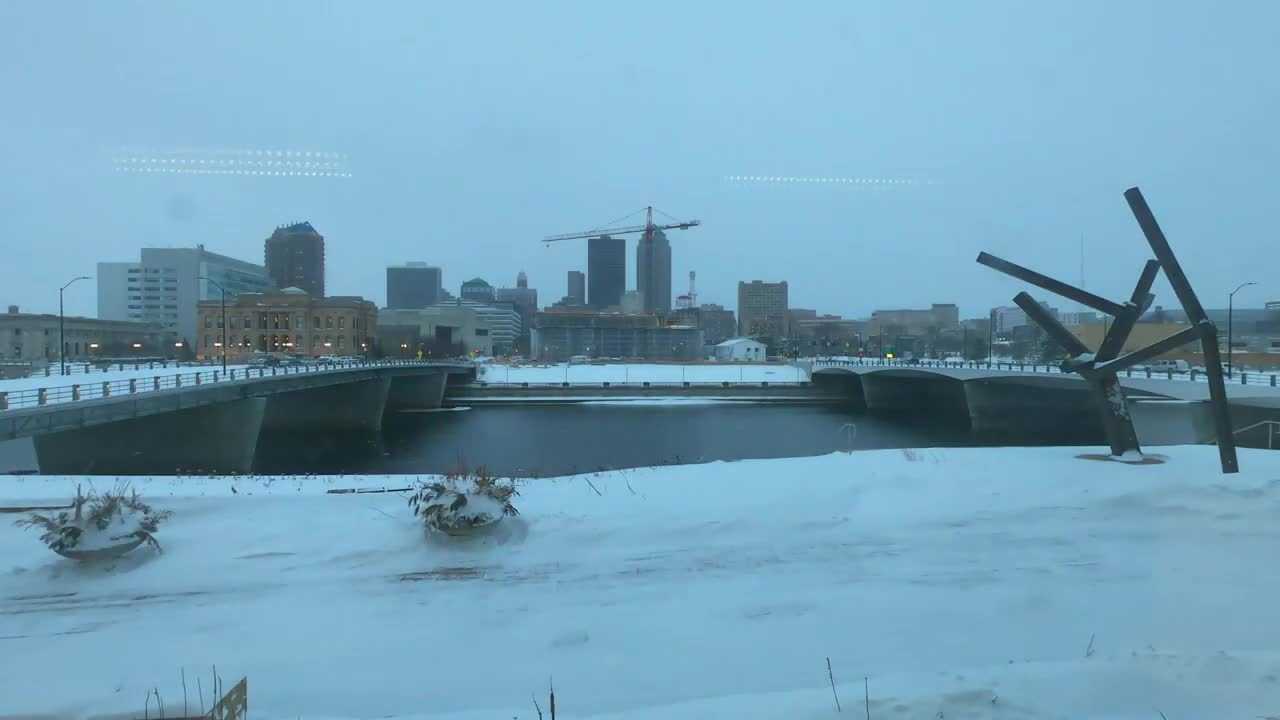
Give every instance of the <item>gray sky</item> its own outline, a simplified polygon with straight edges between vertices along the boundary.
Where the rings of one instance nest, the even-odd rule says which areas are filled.
[[[1225,306],[1225,293],[1244,279],[1261,283],[1237,296],[1243,306],[1278,298],[1275,170],[1280,164],[1280,4],[1139,2],[937,2],[727,3],[334,3],[302,2],[102,3],[4,2],[0,8],[0,241],[0,302],[56,312],[57,286],[75,274],[93,274],[95,261],[135,259],[140,245],[194,245],[261,263],[262,241],[276,225],[307,218],[327,237],[328,291],[384,301],[384,267],[412,259],[442,265],[450,288],[477,274],[506,287],[523,268],[545,304],[565,294],[565,270],[585,269],[585,243],[540,244],[542,235],[590,228],[648,204],[705,225],[671,235],[675,289],[696,269],[701,300],[734,306],[738,279],[789,280],[792,306],[860,316],[878,308],[956,301],[966,317],[1007,302],[1021,286],[972,262],[981,248],[1076,281],[1084,236],[1087,286],[1110,296],[1126,296],[1148,251],[1122,198],[1124,188],[1140,184],[1207,306]],[[353,178],[142,176],[112,170],[119,149],[292,149],[345,153]],[[734,175],[911,179],[918,184],[884,185],[732,182]],[[83,282],[68,293],[68,312],[95,313],[94,286]],[[628,245],[628,284],[634,286],[634,243]],[[1157,303],[1177,305],[1161,279]]]

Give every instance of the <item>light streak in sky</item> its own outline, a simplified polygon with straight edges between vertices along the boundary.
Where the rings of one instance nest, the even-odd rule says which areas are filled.
[[[351,178],[352,174],[346,164],[347,156],[337,152],[276,149],[183,149],[179,150],[123,150],[113,153],[112,165],[115,171],[138,174],[234,175],[243,176]]]
[[[869,186],[891,187],[895,186],[934,185],[935,181],[908,178],[861,177],[819,176],[787,176],[765,175],[727,175],[722,178],[727,182],[742,183],[767,184],[799,184]]]

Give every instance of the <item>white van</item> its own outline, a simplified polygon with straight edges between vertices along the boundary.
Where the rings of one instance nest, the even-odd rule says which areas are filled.
[[[1187,361],[1179,359],[1177,360],[1165,359],[1163,360],[1155,360],[1148,363],[1148,367],[1154,372],[1166,372],[1171,371],[1179,373],[1187,372],[1191,369]]]

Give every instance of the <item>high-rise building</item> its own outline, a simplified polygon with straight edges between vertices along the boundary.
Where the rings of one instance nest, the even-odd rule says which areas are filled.
[[[666,313],[670,311],[672,298],[671,285],[671,247],[664,232],[660,230],[651,230],[645,234],[637,244],[636,255],[636,288],[643,295],[645,311]]]
[[[538,298],[537,289],[528,287],[527,275],[522,271],[517,274],[516,288],[500,288],[496,290],[495,299],[500,304],[504,303],[509,304],[518,312],[521,322],[521,329],[519,335],[519,344],[521,350],[527,349],[530,331],[532,326],[534,316],[538,308]]]
[[[785,338],[788,333],[788,285],[786,281],[773,283],[754,280],[750,282],[738,282],[738,331],[740,335],[770,337],[777,339]]]
[[[597,309],[620,305],[626,282],[625,277],[625,239],[606,236],[588,238],[588,305]]]
[[[489,283],[478,277],[462,283],[460,290],[460,297],[465,300],[484,303],[490,303],[495,301],[496,297],[495,290]]]
[[[583,272],[575,270],[570,270],[567,274],[567,291],[566,298],[573,304],[582,305],[586,305],[586,277]]]
[[[409,262],[404,265],[387,267],[386,274],[387,309],[408,309],[428,307],[441,299],[440,292],[442,284],[442,270],[438,267],[430,266],[423,262]]]
[[[197,304],[203,300],[220,300],[224,288],[229,301],[241,293],[270,290],[271,284],[263,266],[206,251],[202,244],[194,248],[141,248],[139,262],[102,262],[97,265],[98,316],[103,319],[155,323],[185,342],[194,343],[197,332]]]
[[[266,271],[273,284],[280,289],[296,287],[306,292],[313,298],[325,297],[325,256],[324,239],[308,221],[291,225],[278,227],[264,243],[264,254]]]
[[[638,314],[646,312],[646,304],[644,294],[637,290],[632,290],[624,292],[620,304],[621,312],[628,314]]]

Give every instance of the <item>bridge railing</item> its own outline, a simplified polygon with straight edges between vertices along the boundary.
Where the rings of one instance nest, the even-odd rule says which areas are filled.
[[[513,389],[536,388],[688,388],[761,387],[808,387],[812,384],[807,381],[757,381],[745,380],[689,381],[672,380],[668,381],[610,381],[599,380],[566,382],[560,381],[543,381],[539,382],[527,381],[476,381],[470,385],[478,387],[509,388]]]
[[[891,367],[909,369],[916,368],[994,370],[1043,374],[1075,374],[1061,370],[1061,366],[1045,363],[988,362],[984,361],[948,362],[934,360],[909,361],[894,359],[862,358],[813,360],[811,368],[816,370],[825,367]],[[1142,367],[1125,369],[1122,377],[1133,378],[1164,379],[1191,382],[1208,383],[1207,375],[1203,370],[1192,369],[1183,371],[1168,369],[1164,370]],[[1277,386],[1277,375],[1254,372],[1236,372],[1226,381],[1243,385],[1262,385]]]
[[[31,388],[12,391],[0,390],[0,411],[32,407],[199,386],[212,383],[247,381],[279,376],[339,372],[357,369],[402,366],[426,366],[434,363],[414,360],[382,360],[378,361],[354,361],[254,367],[233,367],[222,373],[221,368],[182,373],[172,373],[105,380],[98,382],[87,380],[67,385]]]
[[[208,361],[149,360],[98,362],[70,361],[66,362],[66,373],[61,372],[58,364],[56,360],[49,364],[32,370],[31,376],[57,377],[65,375],[87,375],[126,371],[131,370],[135,371],[174,368],[172,369],[220,366],[220,361]]]

